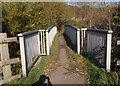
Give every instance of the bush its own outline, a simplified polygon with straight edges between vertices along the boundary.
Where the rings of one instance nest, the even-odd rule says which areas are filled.
[[[100,68],[96,66],[90,61],[89,60],[89,59],[84,58],[85,64],[86,62],[88,72],[90,76],[91,84],[94,84],[92,85],[97,84],[118,84],[118,74],[115,72],[113,72],[107,73],[105,69],[101,68]]]

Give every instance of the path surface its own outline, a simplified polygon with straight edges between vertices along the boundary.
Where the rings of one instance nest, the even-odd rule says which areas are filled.
[[[70,62],[70,60],[67,56],[66,47],[65,40],[62,34],[61,36],[60,34],[59,39],[59,44],[58,59],[58,63],[60,63],[60,66],[55,69],[51,74],[49,77],[52,84],[86,84],[86,78],[82,75],[77,74],[72,72],[69,72],[69,69],[71,69]]]

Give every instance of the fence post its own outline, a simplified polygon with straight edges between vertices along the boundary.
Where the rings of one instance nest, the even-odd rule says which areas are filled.
[[[1,57],[1,61],[4,61],[10,59],[9,56],[9,54],[8,43],[4,43],[6,44],[0,44],[1,52],[0,51]],[[3,72],[4,78],[8,78],[12,76],[11,72],[11,68],[10,65],[7,65],[3,67]],[[5,33],[1,33],[0,35],[0,39],[1,41],[7,38],[7,34]]]
[[[80,29],[77,29],[77,53],[80,54]]]
[[[46,45],[47,51],[47,55],[49,55],[49,39],[48,34],[48,30],[46,30]]]
[[[107,50],[106,57],[106,68],[107,72],[110,72],[111,66],[111,45],[112,35],[112,31],[110,29],[107,34],[107,45],[106,52]]]
[[[24,38],[25,37],[20,34],[17,35],[20,36],[19,39],[20,46],[21,56],[22,69],[23,78],[24,77],[28,76],[27,75],[27,67],[26,62],[25,49]]]
[[[38,44],[39,54],[41,54],[40,49],[40,32],[38,32]]]

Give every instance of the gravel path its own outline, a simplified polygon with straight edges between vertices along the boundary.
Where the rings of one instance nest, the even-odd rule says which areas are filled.
[[[72,70],[72,67],[70,63],[70,59],[67,57],[66,46],[65,40],[62,34],[61,36],[60,34],[59,39],[59,44],[58,59],[58,63],[60,63],[60,66],[55,69],[50,75],[49,77],[51,82],[53,85],[56,84],[70,84],[68,85],[73,84],[71,85],[75,84],[73,85],[77,84],[75,85],[80,84],[86,84],[87,83],[86,78],[85,76],[81,75],[78,74],[74,72],[70,72],[69,70]]]

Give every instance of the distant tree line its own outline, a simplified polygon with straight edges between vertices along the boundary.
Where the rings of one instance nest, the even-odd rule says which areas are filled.
[[[18,33],[32,30],[45,29],[46,29],[51,25],[53,24],[58,26],[58,28],[64,23],[66,16],[67,16],[70,14],[66,15],[67,5],[65,3],[49,2],[43,3],[45,2],[33,2],[27,3],[29,2],[23,2],[25,3],[19,2],[10,3],[4,2],[6,3],[2,3],[2,18],[3,16],[2,22],[3,32],[7,32],[8,34],[8,36],[16,36]]]

